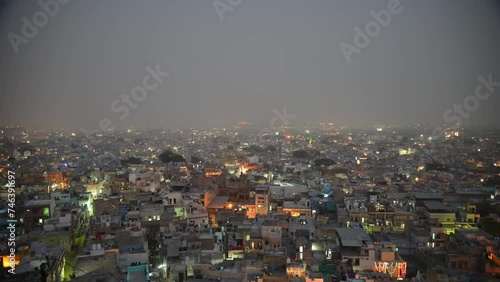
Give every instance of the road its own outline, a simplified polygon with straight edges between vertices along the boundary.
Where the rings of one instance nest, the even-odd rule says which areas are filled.
[[[77,231],[74,237],[74,246],[73,250],[65,255],[64,273],[63,277],[64,281],[69,281],[71,280],[70,276],[74,273],[73,267],[75,264],[77,255],[83,253],[83,246],[84,246],[89,225],[87,220],[82,227],[78,226],[76,229]]]

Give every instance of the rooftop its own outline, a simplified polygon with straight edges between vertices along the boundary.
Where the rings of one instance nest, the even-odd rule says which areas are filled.
[[[219,209],[224,208],[224,207],[226,203],[229,199],[229,196],[217,196],[212,199],[212,200],[207,206],[207,208],[215,209]]]
[[[443,199],[443,195],[440,193],[421,192],[420,192],[416,192],[413,194],[416,199],[424,200],[427,199],[434,199],[438,200],[439,199]]]
[[[371,242],[371,238],[370,237],[364,230],[365,229],[357,228],[337,228],[336,230],[340,238],[342,246],[347,247],[361,247],[364,245],[363,242]]]
[[[446,206],[445,205],[438,201],[424,201],[424,206],[430,210],[447,210],[450,208]]]

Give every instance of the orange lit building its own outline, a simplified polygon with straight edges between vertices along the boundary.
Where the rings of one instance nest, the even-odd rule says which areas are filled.
[[[63,172],[59,171],[54,171],[56,172],[46,172],[44,173],[44,177],[45,181],[49,183],[49,185],[59,185],[60,188],[66,188],[67,186],[67,180],[64,176]]]
[[[256,207],[254,203],[252,203],[254,202],[250,203],[245,206],[246,216],[246,217],[251,219],[256,217]],[[253,200],[252,198],[251,200]]]
[[[305,199],[300,200],[302,201],[284,201],[283,204],[283,209],[282,209],[285,214],[289,214],[294,217],[304,216],[311,217],[312,215],[312,211],[310,203],[310,201]]]
[[[12,268],[14,265],[14,267],[19,264],[20,260],[20,256],[18,255],[17,254],[12,257],[6,254],[6,255],[1,256],[2,260],[2,264],[3,268],[8,269]]]
[[[305,277],[306,272],[306,268],[304,263],[300,262],[292,262],[286,266],[286,273],[289,280],[293,279],[295,277]]]
[[[267,216],[269,211],[270,197],[270,190],[268,186],[256,186],[254,195],[255,201],[255,207],[256,215],[260,215]]]
[[[223,173],[222,172],[220,169],[216,168],[210,168],[208,167],[204,169],[205,178],[206,177],[210,177],[219,176]]]

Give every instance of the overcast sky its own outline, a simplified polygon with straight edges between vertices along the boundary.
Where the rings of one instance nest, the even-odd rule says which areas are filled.
[[[461,104],[467,96],[473,95],[480,75],[486,77],[492,73],[494,81],[500,81],[500,1],[470,0],[401,0],[399,14],[392,14],[390,22],[347,62],[340,46],[343,42],[354,46],[355,26],[365,30],[365,25],[374,19],[370,11],[387,10],[388,0],[373,1],[291,0],[245,0],[219,16],[211,0],[111,1],[74,0],[64,5],[33,36],[17,46],[17,55],[8,34],[22,36],[23,16],[33,23],[33,15],[42,10],[37,1],[3,1],[0,7],[0,125],[12,124],[98,128],[100,119],[108,118],[119,128],[130,126],[150,126],[177,127],[199,125],[220,125],[244,120],[265,125],[274,115],[272,109],[287,107],[287,112],[296,115],[294,123],[331,121],[340,124],[411,124],[443,121],[443,113],[455,104]],[[150,66],[157,67],[170,74],[122,120],[120,114],[111,110],[111,104],[123,94],[129,95],[134,87],[141,86]],[[500,86],[491,97],[483,101],[465,122],[475,124],[482,122],[494,123],[500,116],[494,112],[500,105]]]

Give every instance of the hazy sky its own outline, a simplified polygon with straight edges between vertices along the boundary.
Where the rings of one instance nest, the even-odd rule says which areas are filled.
[[[500,1],[472,0],[401,0],[400,14],[393,14],[389,23],[347,62],[340,46],[341,41],[354,46],[355,26],[365,30],[365,25],[374,19],[370,11],[387,10],[388,0],[373,1],[293,0],[245,0],[219,17],[212,0],[106,1],[74,0],[60,7],[57,13],[15,52],[7,34],[22,36],[23,16],[33,23],[33,15],[42,10],[37,1],[4,1],[0,9],[0,125],[15,124],[98,128],[100,119],[109,118],[117,127],[136,126],[168,126],[215,125],[243,120],[261,124],[267,123],[274,115],[271,109],[287,107],[287,112],[298,116],[292,121],[298,123],[328,121],[346,124],[367,124],[379,123],[408,124],[443,121],[443,113],[455,104],[461,104],[467,96],[473,95],[480,75],[486,77],[492,73],[494,81],[500,81]],[[170,74],[121,121],[119,113],[111,111],[111,104],[123,94],[129,95],[134,87],[141,86],[148,66],[154,67]],[[496,91],[473,112],[467,122],[496,121],[500,115],[494,112],[500,106],[500,86]]]

